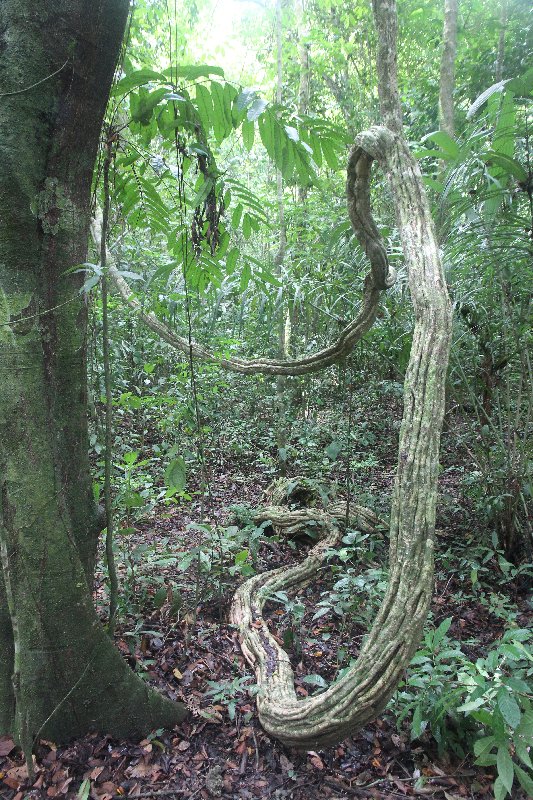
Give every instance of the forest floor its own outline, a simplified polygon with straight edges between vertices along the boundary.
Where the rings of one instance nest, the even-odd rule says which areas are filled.
[[[173,731],[156,730],[143,741],[117,741],[102,735],[92,734],[63,747],[41,740],[36,749],[35,779],[30,782],[20,754],[9,737],[0,737],[0,800],[5,800],[149,798],[306,800],[429,797],[439,800],[491,800],[494,770],[474,766],[471,759],[439,755],[435,741],[426,733],[412,742],[407,723],[398,725],[391,710],[338,746],[324,751],[299,753],[285,748],[262,732],[255,709],[254,678],[241,653],[237,632],[227,622],[232,593],[250,562],[249,542],[242,540],[229,510],[237,503],[255,507],[271,476],[247,456],[237,457],[218,448],[211,467],[210,498],[202,500],[195,494],[190,502],[167,508],[136,524],[124,539],[121,575],[124,592],[115,642],[134,670],[171,698],[183,701],[190,711],[187,720]],[[274,598],[265,611],[270,627],[292,656],[297,694],[303,697],[324,687],[356,655],[386,579],[386,538],[384,534],[371,539],[363,563],[352,565],[352,577],[364,570],[366,585],[356,613],[342,616],[326,605],[342,564],[333,564],[295,598]],[[452,620],[448,635],[459,641],[468,657],[475,660],[504,630],[504,615],[465,591],[462,572],[456,568],[468,537],[476,533],[458,486],[460,469],[442,471],[438,543],[442,555],[437,565],[431,624],[435,627],[450,616]],[[396,458],[395,433],[372,444],[379,450],[378,462],[364,472],[365,491],[390,496]],[[307,544],[261,539],[254,565],[258,571],[300,560]],[[530,609],[516,587],[508,586],[520,628],[531,624]],[[105,607],[104,575],[98,574],[97,603]]]

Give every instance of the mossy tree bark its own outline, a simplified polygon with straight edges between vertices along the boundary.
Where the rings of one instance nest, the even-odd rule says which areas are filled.
[[[445,381],[451,336],[451,311],[434,230],[418,164],[403,139],[396,67],[397,20],[395,0],[372,0],[378,39],[378,69],[380,104],[384,127],[375,127],[358,136],[350,167],[364,176],[372,160],[376,160],[388,176],[396,208],[416,320],[411,353],[405,381],[404,410],[400,435],[399,454],[390,521],[390,578],[385,598],[354,666],[323,694],[301,701],[296,694],[290,660],[271,635],[262,618],[262,608],[269,593],[305,582],[324,561],[324,552],[335,536],[329,516],[317,511],[317,520],[324,528],[326,539],[314,547],[306,560],[298,566],[256,576],[238,589],[232,610],[232,619],[240,628],[245,656],[255,668],[259,686],[258,703],[259,717],[266,731],[287,745],[306,750],[337,743],[373,719],[386,706],[418,644],[432,594],[434,534],[440,433],[444,408]],[[359,223],[368,236],[367,255],[376,259],[377,231],[366,202],[362,202]]]
[[[89,593],[99,524],[92,497],[88,460],[86,376],[86,305],[79,291],[81,276],[67,273],[68,268],[86,261],[91,181],[104,112],[128,13],[129,0],[4,0],[0,6],[0,85],[2,92],[0,118],[0,219],[0,372],[2,379],[0,407],[0,733],[13,733],[28,753],[37,734],[59,741],[97,729],[117,735],[141,734],[158,725],[171,725],[183,717],[183,709],[152,692],[130,670],[98,623]]]

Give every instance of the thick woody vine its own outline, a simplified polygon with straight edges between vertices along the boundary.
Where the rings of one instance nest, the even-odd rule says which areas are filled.
[[[109,258],[108,272],[123,299],[155,333],[182,352],[244,374],[298,375],[321,370],[346,355],[374,322],[381,292],[395,280],[370,209],[369,175],[372,162],[376,160],[388,177],[403,247],[415,317],[413,341],[405,382],[404,407],[390,521],[390,575],[386,595],[354,665],[322,694],[301,700],[296,694],[290,660],[270,634],[261,614],[266,598],[274,591],[291,589],[310,580],[323,563],[326,551],[338,538],[335,515],[319,510],[300,512],[300,519],[290,518],[286,509],[267,508],[257,514],[287,527],[314,522],[323,535],[302,563],[255,576],[238,588],[231,611],[232,622],[239,628],[244,654],[254,669],[260,689],[257,702],[260,720],[266,731],[287,745],[307,750],[337,743],[376,717],[385,708],[416,648],[431,599],[433,580],[433,556],[439,447],[444,407],[445,383],[451,336],[451,310],[429,207],[418,165],[403,139],[396,66],[397,21],[395,0],[372,0],[378,39],[379,93],[383,127],[374,127],[358,135],[349,159],[347,189],[349,217],[372,268],[365,281],[361,311],[333,344],[307,357],[294,360],[219,358],[198,344],[178,336],[151,313],[145,313]],[[98,224],[93,231],[98,240]]]

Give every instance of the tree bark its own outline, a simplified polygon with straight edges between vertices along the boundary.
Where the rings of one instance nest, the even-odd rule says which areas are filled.
[[[287,461],[286,447],[289,431],[289,414],[286,376],[279,373],[276,377],[276,439],[278,454],[278,465],[279,475],[286,475]],[[287,241],[286,232],[283,177],[280,169],[276,169],[276,190],[278,213],[278,229],[279,237],[278,248],[274,258],[275,272],[280,283],[283,287],[283,267],[285,258]],[[282,39],[282,15],[281,0],[276,0],[276,56],[277,68],[276,101],[279,108],[282,102],[283,60]],[[278,355],[281,360],[285,360],[288,355],[290,328],[286,327],[284,293],[282,288],[279,311],[278,328]]]
[[[505,40],[508,15],[508,0],[501,0],[500,13],[500,18],[499,23],[500,25],[498,41],[498,50],[495,68],[495,81],[500,82],[503,78],[504,73],[505,51]]]
[[[383,119],[387,127],[374,128],[356,137],[356,147],[370,159],[377,160],[388,176],[394,200],[408,274],[416,321],[404,393],[404,411],[400,434],[399,454],[390,521],[390,578],[385,598],[353,668],[320,695],[300,701],[294,689],[294,676],[287,656],[271,635],[262,617],[262,608],[269,593],[306,581],[324,561],[324,551],[336,537],[324,512],[317,512],[317,521],[323,525],[326,535],[301,565],[256,576],[237,590],[231,616],[240,629],[244,653],[255,669],[260,690],[257,701],[260,719],[266,731],[287,745],[307,750],[334,744],[362,727],[383,710],[417,647],[430,602],[433,585],[433,558],[439,446],[444,408],[445,381],[451,336],[451,308],[444,279],[435,233],[419,167],[401,136],[401,114],[396,76],[396,6],[394,0],[373,0],[374,17],[379,39],[378,54],[379,95]],[[378,232],[373,221],[368,220],[367,231],[372,241]],[[376,241],[366,252],[372,254]]]
[[[445,0],[445,11],[443,35],[443,48],[441,60],[439,102],[439,117],[440,129],[453,137],[455,136],[454,105],[453,95],[454,85],[455,62],[457,43],[457,30],[458,0]]]
[[[0,6],[0,156],[2,163],[0,178],[0,367],[4,383],[0,399],[0,549],[2,572],[0,595],[0,733],[14,733],[27,753],[38,734],[59,741],[97,729],[117,735],[142,734],[159,724],[172,725],[183,716],[182,710],[154,693],[130,671],[98,623],[89,592],[99,525],[91,490],[88,455],[86,372],[86,305],[79,291],[82,277],[67,270],[86,261],[91,181],[102,121],[129,8],[128,0],[5,0]]]

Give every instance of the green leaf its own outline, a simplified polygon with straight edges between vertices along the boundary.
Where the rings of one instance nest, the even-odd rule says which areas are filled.
[[[243,564],[247,560],[249,553],[248,549],[244,549],[236,554],[235,557],[234,561],[235,565],[239,565]]]
[[[245,291],[249,284],[252,274],[251,267],[249,263],[245,261],[243,268],[239,285],[239,292],[241,293]]]
[[[509,753],[507,745],[502,745],[498,748],[497,757],[497,764],[498,776],[506,790],[511,794],[514,776],[513,762]]]
[[[88,800],[91,787],[91,782],[89,779],[85,779],[80,786],[80,787],[76,796],[76,800]]]
[[[231,223],[233,228],[236,229],[239,227],[241,220],[243,212],[243,207],[242,203],[238,203],[234,210],[232,214]]]
[[[249,153],[252,148],[254,140],[254,135],[255,127],[254,123],[247,120],[244,120],[241,127],[243,142],[245,148]]]
[[[475,700],[471,701],[467,701],[467,702],[457,707],[457,711],[461,711],[462,712],[467,713],[476,709],[477,709],[485,703],[485,697],[480,697]]]
[[[289,126],[285,126],[285,131],[289,139],[295,142],[299,142],[299,135],[297,129],[293,127]]]
[[[245,239],[247,240],[250,238],[252,230],[251,221],[249,214],[245,213],[242,224],[242,232]]]
[[[474,744],[474,754],[478,757],[484,753],[491,750],[494,745],[496,740],[496,736],[488,736],[477,740]]]
[[[210,193],[213,187],[215,182],[213,178],[208,177],[203,183],[198,190],[191,204],[191,208],[196,208],[203,202],[204,202]]]
[[[184,458],[181,456],[177,456],[169,463],[165,471],[165,481],[167,485],[180,491],[185,488],[186,476],[186,466]]]
[[[237,247],[233,247],[228,253],[226,257],[226,270],[228,274],[232,273],[234,271],[239,255],[239,251]]]
[[[442,641],[448,631],[453,620],[453,617],[448,617],[441,623],[434,633],[433,637],[433,641],[434,647],[438,646]]]
[[[258,120],[258,124],[261,140],[270,158],[275,162],[274,126],[274,121],[271,114],[263,114]]]
[[[266,108],[268,104],[265,100],[260,98],[256,98],[248,109],[247,114],[247,119],[250,123],[256,121]]]
[[[195,88],[196,94],[196,105],[201,122],[205,133],[209,131],[211,127],[214,112],[213,107],[213,101],[210,92],[204,84],[197,84]]]
[[[504,687],[499,689],[497,696],[497,705],[505,721],[511,728],[515,729],[519,726],[521,717],[520,709],[515,699]]]
[[[151,120],[154,109],[169,92],[168,88],[159,88],[152,92],[148,93],[141,89],[139,95],[132,95],[130,102],[131,115],[134,122],[138,122],[142,125],[148,125]]]
[[[326,447],[325,451],[328,457],[333,461],[335,461],[342,449],[342,443],[334,440]]]
[[[131,73],[120,80],[114,87],[112,91],[113,96],[123,94],[133,89],[151,82],[161,82],[168,83],[168,79],[162,74],[149,69],[145,68]]]
[[[224,89],[220,83],[213,81],[211,83],[211,93],[213,104],[213,133],[219,145],[232,129],[231,110],[229,114],[229,120],[226,111],[226,105]]]
[[[504,785],[499,776],[494,783],[494,800],[504,800],[508,794],[507,790]]]
[[[532,94],[533,90],[533,67],[531,67],[523,76],[510,80],[506,88],[513,92],[517,96],[522,97],[526,97]]]
[[[421,736],[421,735],[425,729],[427,723],[422,719],[422,715],[421,706],[417,705],[414,712],[412,721],[411,726],[411,730],[410,735],[412,740],[416,739]]]
[[[224,78],[224,71],[220,66],[198,65],[183,65],[176,68],[174,67],[169,70],[171,75],[177,75],[177,77],[190,81],[194,81],[198,78],[203,77],[209,77],[212,75],[216,75]]]
[[[533,770],[533,763],[530,754],[528,750],[528,746],[524,740],[518,736],[515,735],[513,738],[513,742],[515,749],[516,754],[520,759],[529,769]]]
[[[433,141],[439,146],[444,153],[448,154],[451,158],[456,159],[459,157],[460,153],[459,147],[453,138],[447,133],[443,131],[435,131],[425,136],[422,140],[423,143],[428,140]]]
[[[338,160],[335,151],[334,146],[331,140],[326,138],[322,138],[320,144],[321,142],[321,147],[324,158],[328,166],[333,170],[338,169]]]
[[[533,779],[519,766],[515,763],[514,769],[516,776],[520,784],[526,793],[526,796],[533,797]]]

